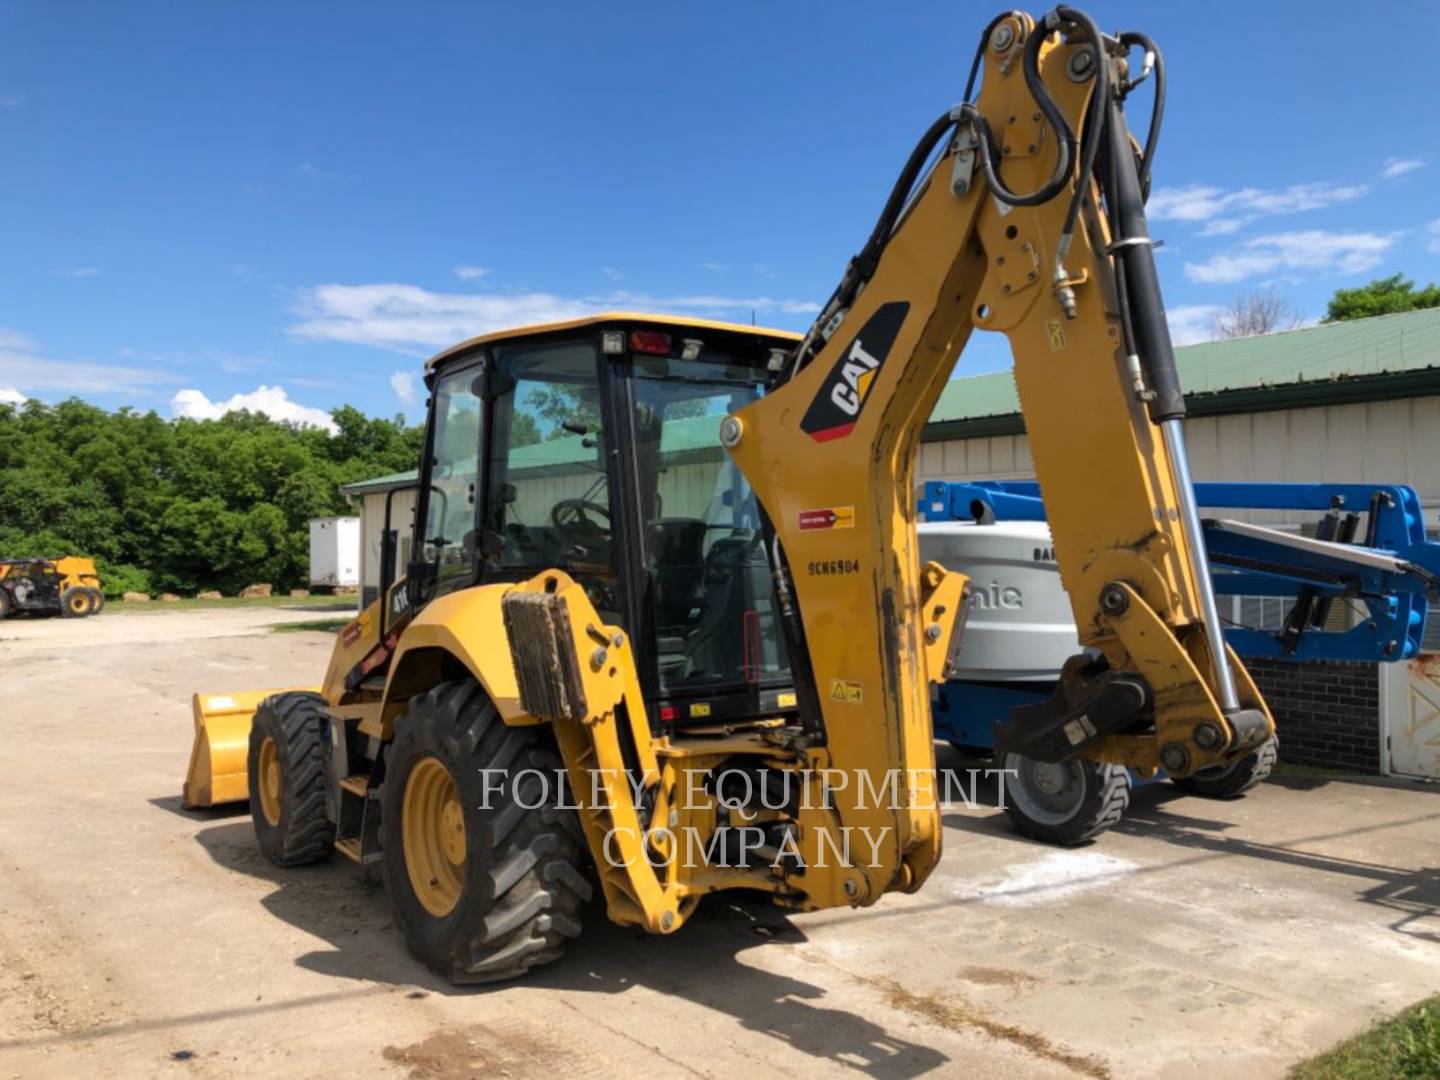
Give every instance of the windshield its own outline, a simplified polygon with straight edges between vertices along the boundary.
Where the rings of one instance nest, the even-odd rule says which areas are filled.
[[[707,362],[638,357],[634,362],[635,444],[647,584],[646,600],[654,629],[661,687],[666,692],[787,681],[789,672],[774,609],[769,565],[753,491],[718,442],[721,418],[759,398],[762,388],[755,369]]]

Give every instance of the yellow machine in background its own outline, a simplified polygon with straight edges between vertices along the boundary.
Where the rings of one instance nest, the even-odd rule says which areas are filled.
[[[680,927],[705,893],[744,887],[794,909],[871,905],[888,891],[918,889],[939,860],[942,839],[926,681],[942,679],[958,647],[966,605],[964,576],[918,560],[913,473],[920,432],[974,327],[1006,333],[1058,559],[1086,652],[1070,661],[1054,700],[1016,716],[1010,748],[1045,761],[1077,755],[1180,776],[1236,760],[1270,737],[1274,725],[1242,665],[1222,644],[1185,457],[1180,394],[1142,208],[1156,132],[1138,149],[1120,107],[1159,60],[1145,35],[1102,36],[1088,16],[1061,6],[1040,21],[1005,12],[984,30],[965,97],[984,66],[980,96],[941,114],[914,149],[868,241],[806,336],[683,318],[617,313],[479,337],[440,354],[426,367],[431,399],[410,565],[383,575],[380,599],[343,630],[320,689],[200,696],[186,803],[198,806],[240,795],[238,750],[247,722],[245,785],[261,849],[277,865],[297,865],[340,851],[362,863],[382,862],[397,921],[416,957],[458,982],[510,977],[555,958],[580,929],[579,908],[598,881],[611,919],[664,934]],[[1147,56],[1138,74],[1126,58],[1137,47]]]
[[[56,614],[71,618],[84,617],[98,613],[104,608],[104,597],[93,559],[76,556],[64,556],[56,558],[0,560],[0,619],[17,613]]]

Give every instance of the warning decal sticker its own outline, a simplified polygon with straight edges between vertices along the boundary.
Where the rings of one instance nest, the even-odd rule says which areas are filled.
[[[798,513],[798,525],[801,531],[831,529],[846,529],[854,527],[855,511],[853,506],[835,507],[803,510]]]

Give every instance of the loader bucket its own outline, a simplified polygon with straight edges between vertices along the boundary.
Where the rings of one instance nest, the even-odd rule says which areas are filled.
[[[248,800],[247,763],[250,731],[254,712],[265,699],[287,689],[268,689],[224,694],[194,694],[193,701],[195,736],[183,790],[182,807],[192,809]],[[288,689],[318,692],[319,687],[301,687]]]

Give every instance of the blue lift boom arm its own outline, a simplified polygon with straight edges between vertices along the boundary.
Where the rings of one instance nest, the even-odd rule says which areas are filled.
[[[1440,543],[1427,541],[1420,499],[1414,490],[1401,484],[1195,483],[1198,506],[1211,510],[1322,511],[1315,538],[1262,526],[1216,518],[1204,518],[1202,531],[1217,594],[1288,598],[1293,601],[1279,633],[1245,626],[1226,627],[1226,638],[1239,655],[1293,660],[1360,660],[1392,662],[1412,657],[1420,651],[1428,604],[1436,602],[1440,576]],[[1038,484],[1024,481],[926,482],[920,507],[928,520],[1047,520]],[[1335,601],[1363,605],[1365,616],[1348,630],[1326,630],[1327,615]]]

